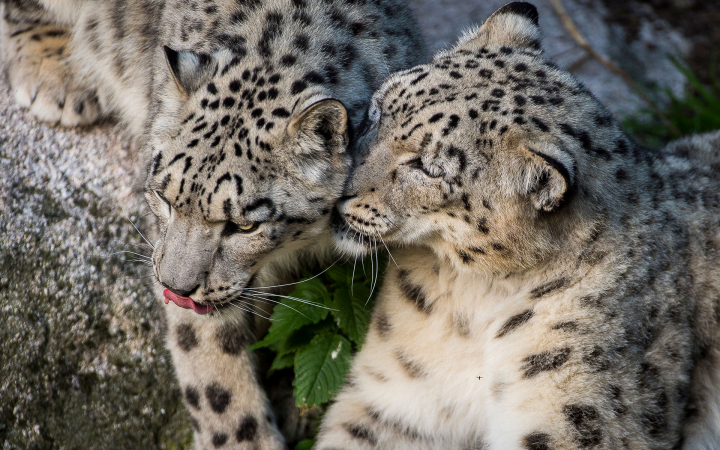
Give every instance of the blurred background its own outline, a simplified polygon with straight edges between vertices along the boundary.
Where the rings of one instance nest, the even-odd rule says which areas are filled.
[[[148,289],[149,273],[142,257],[120,251],[150,254],[134,224],[142,230],[149,212],[140,193],[145,171],[133,148],[110,123],[84,129],[65,129],[39,123],[12,102],[5,75],[0,75],[0,449],[50,449],[92,446],[97,449],[192,449],[192,434],[163,341],[162,310]],[[720,84],[716,67],[720,42],[720,0],[562,0],[537,0],[546,53],[582,80],[624,123],[629,133],[639,142],[653,148],[680,136],[720,128]],[[507,0],[409,0],[432,52],[450,46],[464,29],[481,22]]]

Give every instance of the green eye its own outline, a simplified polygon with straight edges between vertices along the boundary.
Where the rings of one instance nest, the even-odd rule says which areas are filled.
[[[248,232],[252,231],[256,229],[258,225],[255,223],[251,223],[243,225],[238,225],[238,229],[244,232]]]

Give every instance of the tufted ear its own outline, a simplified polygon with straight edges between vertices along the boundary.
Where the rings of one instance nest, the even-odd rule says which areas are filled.
[[[310,155],[320,153],[344,153],[348,144],[348,117],[346,109],[340,101],[332,99],[325,99],[311,105],[292,119],[288,127],[288,131],[297,141],[296,149],[299,154]]]
[[[536,144],[521,148],[525,161],[521,179],[524,194],[528,195],[535,209],[541,212],[553,212],[562,208],[571,197],[574,189],[575,168],[571,156],[556,146],[547,144]]]
[[[167,46],[163,46],[163,48],[170,71],[179,89],[183,94],[188,95],[192,93],[211,78],[214,74],[217,68],[217,62],[213,57],[206,54],[199,54],[188,51],[176,51]]]
[[[514,2],[501,7],[490,16],[482,26],[465,34],[459,41],[454,49],[476,50],[486,45],[502,45],[540,50],[541,35],[538,21],[539,17],[536,7],[530,3],[522,2]]]

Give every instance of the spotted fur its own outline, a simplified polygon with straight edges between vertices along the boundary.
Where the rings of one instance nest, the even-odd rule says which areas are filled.
[[[365,115],[371,95],[391,72],[422,62],[423,48],[417,27],[402,0],[194,0],[42,1],[8,0],[3,3],[2,47],[16,99],[42,120],[70,125],[91,122],[101,116],[116,116],[136,138],[148,163],[146,197],[158,219],[153,260],[157,281],[177,294],[214,308],[209,320],[170,304],[166,309],[169,327],[168,342],[191,416],[197,448],[283,448],[284,444],[267,398],[253,370],[254,362],[246,348],[263,329],[255,328],[252,313],[271,301],[245,289],[269,283],[297,269],[298,258],[328,254],[327,221],[332,207],[342,190],[352,157],[350,144]],[[302,438],[313,425],[293,412],[280,426],[290,441]]]
[[[364,154],[338,207],[336,240],[351,254],[368,250],[362,243],[382,238],[393,254],[365,343],[351,366],[352,383],[344,387],[325,416],[317,446],[318,450],[387,448],[400,449],[706,449],[720,448],[720,264],[720,133],[674,143],[659,153],[638,147],[625,136],[621,127],[581,84],[546,58],[541,49],[536,9],[527,3],[512,3],[497,11],[479,28],[465,35],[453,49],[437,54],[432,62],[392,76],[372,99],[370,131],[360,140]]]

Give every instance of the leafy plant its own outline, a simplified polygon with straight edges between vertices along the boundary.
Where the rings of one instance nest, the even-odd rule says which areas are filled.
[[[369,257],[354,264],[336,264],[320,274],[297,284],[294,290],[275,306],[271,319],[272,323],[265,337],[254,345],[252,349],[267,349],[275,354],[269,372],[292,367],[296,376],[293,383],[296,403],[302,410],[317,407],[322,410],[342,386],[350,365],[352,353],[360,349],[369,326],[374,299],[371,294],[376,281],[365,273],[367,269],[381,276],[386,260],[381,256],[375,259]]]
[[[711,82],[709,86],[704,86],[691,69],[685,66],[675,58],[671,58],[672,62],[685,76],[687,83],[684,95],[679,97],[673,94],[670,90],[665,90],[670,102],[661,112],[669,122],[673,124],[682,135],[687,135],[720,129],[720,80],[717,69],[713,62],[711,68]],[[641,115],[626,119],[624,124],[628,133],[634,135],[639,142],[650,147],[658,148],[668,141],[680,137],[674,134],[660,119],[658,112],[646,110]]]

